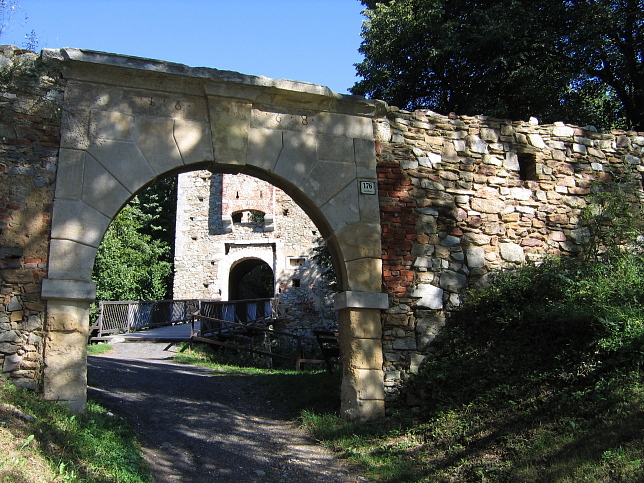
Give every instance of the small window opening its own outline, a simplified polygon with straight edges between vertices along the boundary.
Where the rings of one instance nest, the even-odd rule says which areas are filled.
[[[304,257],[290,257],[289,260],[289,266],[292,268],[297,268],[304,267],[306,264],[306,258]]]
[[[236,199],[239,199],[239,193],[237,190],[236,195]]]
[[[521,180],[528,181],[533,181],[537,180],[536,163],[535,154],[518,154],[519,170],[519,175]]]
[[[292,286],[296,288],[299,288],[300,286],[300,279],[293,279],[292,282]]]
[[[249,218],[250,222],[259,223],[264,223],[265,219],[265,213],[261,211],[255,210],[251,210],[249,213]]]
[[[289,215],[289,211],[288,209],[284,209],[282,213],[283,213],[283,216],[287,217]]]
[[[257,210],[244,210],[232,214],[231,217],[234,224],[251,223],[260,223],[260,224],[265,222],[265,213],[261,211]]]

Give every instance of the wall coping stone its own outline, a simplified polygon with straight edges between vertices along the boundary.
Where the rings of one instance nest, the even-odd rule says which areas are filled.
[[[42,284],[42,290],[41,297],[46,300],[48,299],[63,300],[88,301],[93,302],[96,297],[96,284],[92,282],[76,280],[50,279],[43,279]]]
[[[344,291],[336,294],[334,298],[334,310],[341,310],[347,308],[380,309],[389,309],[389,301],[387,293],[373,292]]]
[[[274,79],[263,76],[248,75],[237,72],[204,67],[191,67],[183,64],[138,57],[74,48],[62,48],[60,49],[43,49],[41,55],[45,63],[62,63],[69,67],[85,65],[91,67],[93,76],[98,74],[97,69],[117,70],[124,69],[137,70],[138,77],[165,75],[188,77],[205,82],[203,88],[207,95],[230,97],[257,102],[267,101],[273,105],[283,103],[287,106],[307,106],[316,110],[371,117],[384,115],[387,109],[385,101],[367,99],[361,96],[334,93],[329,87],[312,83],[283,79]],[[70,72],[66,72],[66,77],[74,77]]]

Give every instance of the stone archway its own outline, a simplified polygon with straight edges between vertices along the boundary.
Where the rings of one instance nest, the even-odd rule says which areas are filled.
[[[47,52],[62,64],[67,81],[52,224],[48,277],[43,281],[42,295],[47,301],[44,394],[49,399],[60,400],[82,411],[86,396],[86,343],[89,305],[96,295],[91,273],[96,250],[111,219],[135,193],[166,174],[206,168],[213,172],[244,173],[259,177],[284,190],[306,211],[330,246],[341,290],[336,298],[343,354],[342,413],[349,419],[364,419],[384,415],[384,402],[380,310],[387,307],[387,295],[380,292],[381,278],[379,206],[375,190],[376,162],[372,118],[378,114],[379,103],[332,93],[326,88],[310,84],[264,78],[73,49]]]
[[[252,257],[242,259],[231,265],[231,269],[228,274],[228,296],[223,300],[238,300],[273,297],[274,295],[274,276],[273,269],[262,259]],[[268,287],[264,287],[261,280],[255,280],[265,272],[270,273],[270,283],[267,283]],[[243,285],[248,285],[248,277],[252,277],[254,282],[251,287],[244,289]]]

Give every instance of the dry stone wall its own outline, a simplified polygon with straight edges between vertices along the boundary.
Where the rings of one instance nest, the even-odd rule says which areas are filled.
[[[17,385],[36,390],[39,385],[43,360],[45,305],[40,297],[42,280],[46,274],[52,209],[59,145],[60,113],[59,102],[62,97],[63,86],[57,73],[45,70],[36,54],[9,46],[0,46],[0,292],[0,377],[11,379]]]
[[[576,254],[587,233],[579,225],[579,213],[586,205],[593,181],[610,179],[611,169],[626,164],[639,176],[643,170],[644,133],[630,132],[599,133],[591,127],[583,128],[563,124],[539,125],[537,121],[515,122],[477,117],[444,116],[428,111],[407,112],[391,109],[386,119],[375,121],[382,234],[383,284],[390,297],[390,308],[383,316],[383,341],[385,382],[388,402],[400,401],[399,392],[407,374],[417,370],[449,313],[460,305],[465,288],[484,280],[491,271],[514,267],[528,260],[538,260],[547,254],[558,255]]]

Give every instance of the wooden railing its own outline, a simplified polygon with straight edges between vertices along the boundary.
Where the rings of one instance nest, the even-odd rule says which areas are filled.
[[[238,351],[243,351],[271,358],[294,361],[295,369],[300,371],[305,363],[329,363],[325,360],[309,358],[305,356],[306,347],[312,345],[316,338],[273,329],[272,324],[277,317],[276,304],[278,299],[255,299],[238,301],[201,301],[199,312],[194,314],[193,319],[192,341],[202,342]],[[271,350],[274,340],[281,339],[291,339],[289,346],[293,349],[290,355],[278,354]]]
[[[323,334],[327,339],[321,342],[319,333],[315,338],[290,332],[274,330],[272,326],[277,316],[277,298],[258,299],[234,301],[194,300],[133,301],[118,302],[114,301],[99,302],[98,310],[99,314],[95,324],[90,327],[90,340],[97,341],[119,333],[125,333],[183,323],[191,322],[190,340],[206,343],[239,351],[244,351],[268,357],[286,360],[294,360],[295,370],[300,370],[305,363],[326,364],[331,371],[330,361],[339,355],[339,349],[327,349],[327,345],[335,346],[332,339],[338,339],[335,333]],[[277,339],[290,340],[291,355],[273,353],[271,348]],[[307,358],[305,353],[316,339],[325,359]]]
[[[196,314],[193,317],[193,334],[190,341],[202,342],[238,351],[249,352],[267,357],[294,361],[295,369],[301,370],[303,364],[308,363],[322,364],[328,362],[323,359],[313,359],[305,357],[305,341],[315,341],[315,338],[272,329],[272,328],[259,324],[257,320],[253,323],[242,323]],[[276,354],[270,350],[274,340],[281,337],[291,339],[295,342],[293,355]],[[242,343],[238,342],[240,338],[246,339]],[[197,330],[195,322],[199,322]]]
[[[130,332],[147,328],[161,327],[181,323],[188,323],[191,319],[192,313],[198,309],[199,300],[164,300],[162,301],[109,301],[99,302],[97,322],[90,326],[90,338],[96,340],[112,334]]]
[[[273,319],[277,318],[277,313],[276,309],[277,299],[273,298],[256,299],[231,301],[199,300],[199,314],[204,316],[229,322],[250,323],[260,320]]]

